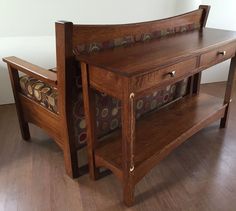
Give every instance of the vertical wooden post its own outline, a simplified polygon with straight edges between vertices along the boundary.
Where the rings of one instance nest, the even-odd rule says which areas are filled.
[[[202,73],[203,72],[198,72],[200,73],[196,73],[192,78],[193,78],[192,81],[193,79],[192,86],[192,93],[194,94],[198,94],[200,90],[201,77]],[[201,28],[205,27],[207,22],[208,17],[210,10],[210,6],[206,5],[201,5],[200,4],[199,9],[203,9],[201,20]]]
[[[135,98],[134,93],[131,92],[129,88],[129,80],[125,78],[125,84],[123,91],[122,110],[122,157],[123,179],[123,193],[124,203],[128,206],[129,206],[133,205],[134,201],[134,194],[135,186],[134,181],[135,165],[134,161],[135,139],[135,109],[134,102]]]
[[[86,123],[87,131],[87,149],[88,153],[89,171],[90,177],[94,180],[98,179],[99,175],[99,169],[95,167],[95,162],[94,151],[96,147],[96,138],[97,140],[96,131],[96,116],[95,97],[95,93],[89,86],[89,80],[88,67],[85,63],[81,63],[82,78],[83,92],[84,110]]]
[[[203,11],[201,21],[201,27],[205,27],[207,22],[210,10],[211,7],[208,5],[201,5],[200,4],[199,9],[203,9]]]
[[[73,97],[72,93],[75,88],[75,74],[74,59],[72,49],[73,49],[72,42],[73,24],[70,22],[56,22],[56,42],[57,64],[58,88],[58,105],[59,115],[61,126],[62,137],[63,143],[63,148],[65,164],[66,171],[68,175],[74,178],[79,176],[79,171],[77,157],[77,146],[73,123],[73,119],[72,114],[73,114],[72,107]]]
[[[227,84],[226,89],[224,100],[224,105],[227,104],[226,110],[224,116],[221,120],[220,124],[220,128],[224,128],[227,127],[228,117],[230,108],[231,98],[232,90],[234,82],[234,78],[236,67],[236,56],[231,59],[231,61],[230,68],[228,76]]]
[[[190,76],[188,79],[186,91],[186,94],[184,95],[188,95],[192,96],[193,92],[193,76]],[[179,93],[177,93],[178,95],[179,98]]]
[[[28,123],[25,119],[24,116],[22,107],[18,96],[18,92],[20,91],[19,76],[18,71],[10,66],[9,64],[8,67],[11,83],[14,97],[16,106],[17,116],[18,114],[18,119],[20,127],[22,138],[27,141],[28,140],[30,139],[30,135]]]

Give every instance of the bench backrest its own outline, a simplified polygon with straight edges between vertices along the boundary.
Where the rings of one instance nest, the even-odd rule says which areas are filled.
[[[146,22],[140,23],[129,24],[113,25],[73,25],[72,37],[73,50],[74,54],[89,53],[96,51],[132,44],[136,42],[144,42],[152,39],[156,39],[173,34],[177,33],[181,33],[192,30],[199,29],[204,26],[207,13],[207,10],[209,10],[209,6],[200,6],[199,9],[185,14],[173,17],[160,20]]]

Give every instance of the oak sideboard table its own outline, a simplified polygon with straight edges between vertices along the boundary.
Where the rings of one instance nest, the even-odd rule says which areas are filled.
[[[215,121],[220,119],[220,127],[225,128],[227,123],[236,63],[236,32],[209,28],[205,27],[206,20],[209,7],[200,6],[201,15],[197,16],[195,12],[155,22],[141,23],[152,28],[154,23],[160,27],[170,28],[180,24],[199,23],[200,27],[195,29],[173,33],[143,42],[136,42],[126,46],[103,50],[90,54],[78,54],[77,58],[81,63],[85,113],[88,131],[88,150],[90,170],[90,175],[94,180],[99,176],[99,167],[104,167],[112,171],[117,178],[122,182],[125,204],[129,206],[134,203],[134,189],[136,184],[155,166],[174,149],[198,131]],[[101,141],[97,141],[96,132],[95,90],[102,92],[117,98],[121,101],[122,111],[122,124],[120,129],[104,137]],[[137,99],[159,89],[180,81],[185,78],[189,78],[187,94],[162,108],[149,113],[137,120],[134,106]],[[222,99],[206,94],[200,93],[199,88],[202,71],[212,66],[231,58],[231,62],[225,95]],[[124,30],[127,35],[129,25],[119,25],[119,30]],[[141,25],[131,25],[129,33],[137,33],[136,27]],[[116,33],[116,26],[112,32]],[[96,36],[96,30],[93,35]]]

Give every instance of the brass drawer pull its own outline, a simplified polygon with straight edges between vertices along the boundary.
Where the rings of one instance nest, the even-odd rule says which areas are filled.
[[[174,77],[176,73],[176,71],[172,71],[166,74],[171,75],[169,76]]]
[[[226,55],[226,51],[219,51],[218,54],[219,55],[225,56]]]

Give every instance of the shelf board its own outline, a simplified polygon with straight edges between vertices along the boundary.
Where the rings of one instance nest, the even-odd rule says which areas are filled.
[[[163,158],[179,145],[201,129],[207,125],[223,117],[226,105],[223,106],[223,100],[206,94],[200,94],[192,97],[186,97],[158,111],[149,113],[136,122],[135,154],[134,158],[135,164],[135,171],[138,171],[139,178],[135,178],[137,183],[143,176]],[[95,151],[95,161],[97,166],[102,166],[108,168],[121,179],[123,175],[122,170],[121,143],[121,130],[118,130],[105,137],[99,143]]]

